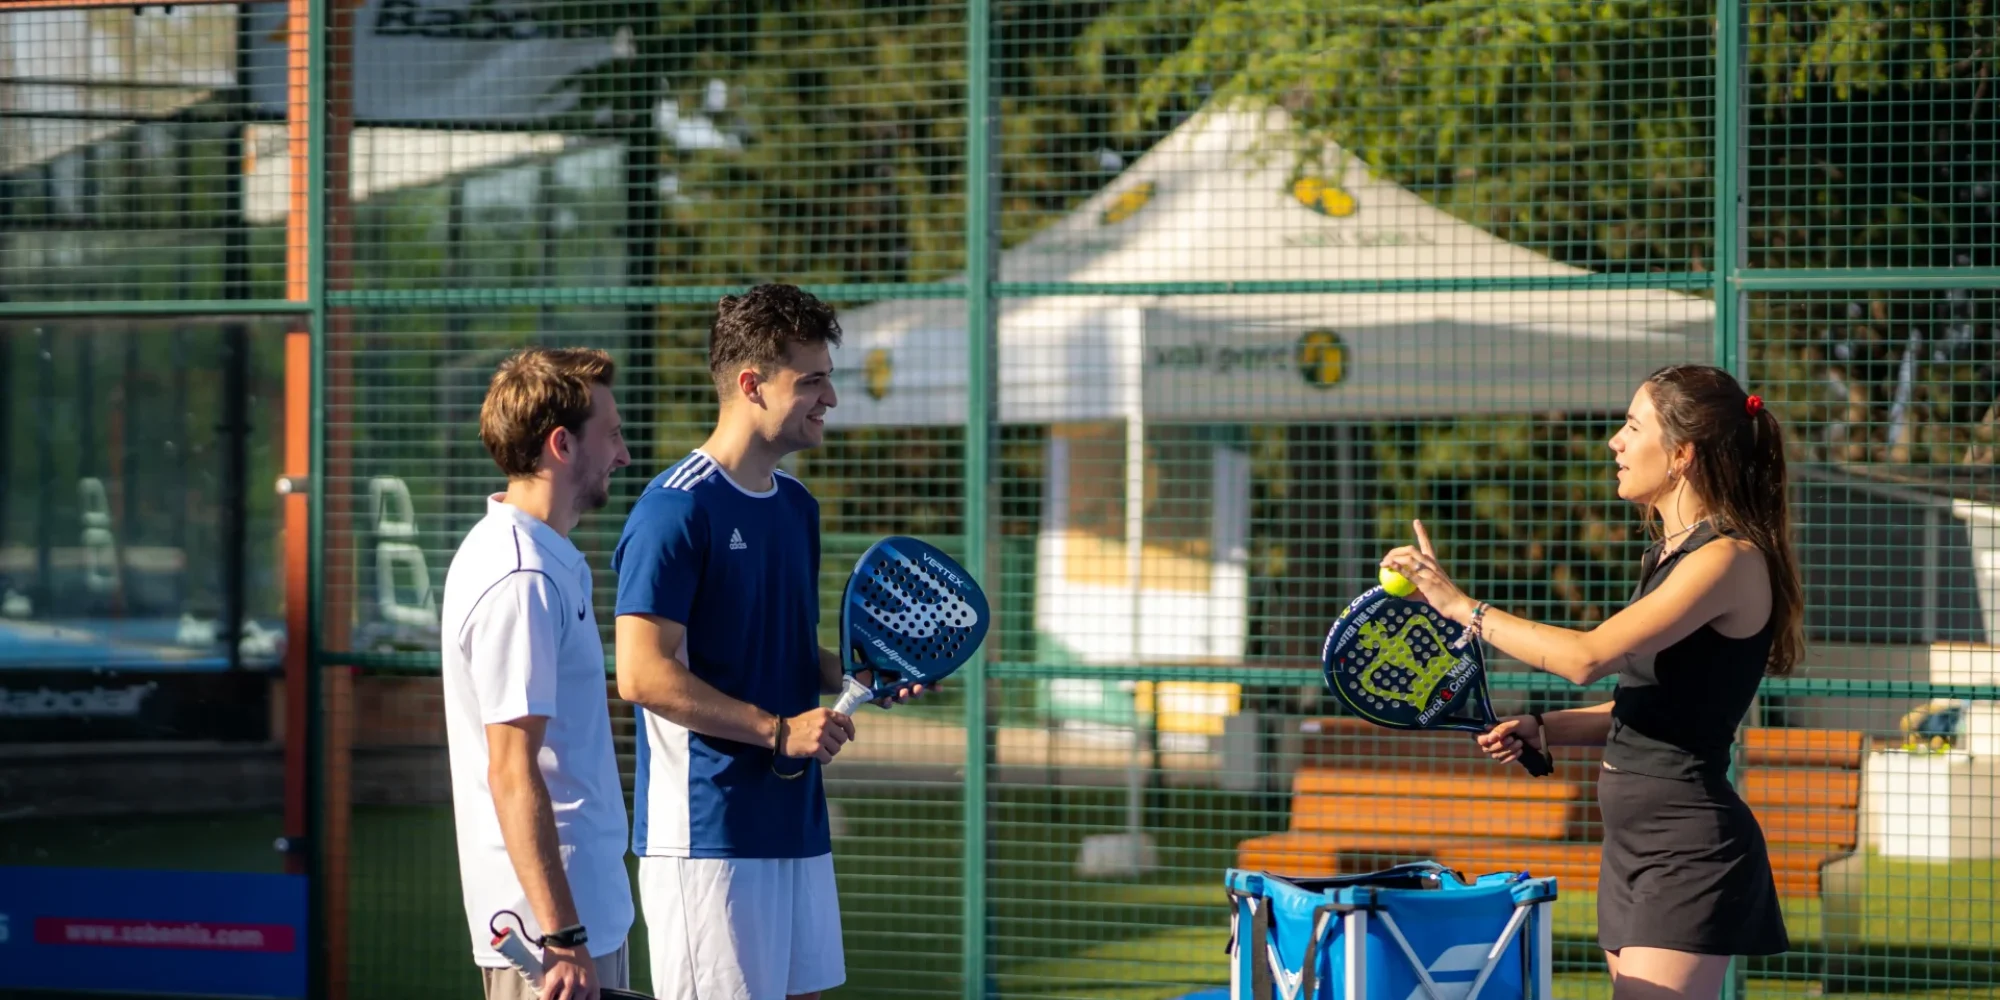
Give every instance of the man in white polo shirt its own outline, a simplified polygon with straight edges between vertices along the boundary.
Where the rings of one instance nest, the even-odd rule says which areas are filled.
[[[531,1000],[537,993],[490,945],[492,920],[505,910],[517,916],[532,939],[542,939],[545,970],[541,1000],[596,1000],[600,987],[629,987],[626,936],[635,916],[625,857],[628,825],[610,730],[604,654],[592,605],[592,575],[584,556],[567,537],[583,513],[607,504],[609,476],[630,462],[611,389],[615,365],[602,351],[533,348],[507,358],[492,378],[480,417],[480,437],[508,479],[507,491],[488,498],[486,515],[463,540],[448,570],[443,599],[443,682],[462,893],[477,963],[489,1000]]]

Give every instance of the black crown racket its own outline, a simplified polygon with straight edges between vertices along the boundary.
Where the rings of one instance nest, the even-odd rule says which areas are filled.
[[[1464,629],[1426,603],[1396,598],[1378,586],[1356,598],[1332,625],[1321,653],[1324,679],[1330,693],[1354,713],[1380,727],[1403,730],[1453,730],[1487,733],[1498,721],[1490,706],[1481,642],[1465,640]],[[1546,776],[1554,771],[1549,757],[1522,739],[1518,761],[1532,776]]]

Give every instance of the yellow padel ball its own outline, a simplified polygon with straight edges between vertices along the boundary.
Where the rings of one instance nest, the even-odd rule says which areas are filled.
[[[1378,573],[1378,580],[1384,591],[1393,596],[1401,598],[1406,597],[1416,592],[1417,588],[1414,583],[1395,570],[1383,566]]]

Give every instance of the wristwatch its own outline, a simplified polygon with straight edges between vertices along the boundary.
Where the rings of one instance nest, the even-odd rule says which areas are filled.
[[[544,937],[542,942],[544,947],[552,946],[566,948],[577,948],[588,942],[587,933],[583,925],[575,924],[549,933]]]

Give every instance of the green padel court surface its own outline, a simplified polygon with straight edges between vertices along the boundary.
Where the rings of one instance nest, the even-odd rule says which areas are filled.
[[[1212,809],[1169,808],[1188,828],[1151,830],[1161,848],[1162,873],[1133,883],[1078,880],[1070,870],[1082,835],[1122,829],[1122,791],[1006,789],[994,806],[990,933],[1003,996],[1164,999],[1227,980],[1221,873],[1232,861],[1235,842],[1263,830],[1232,796],[1215,796]],[[938,995],[957,992],[961,892],[958,806],[954,791],[885,791],[881,798],[842,797],[837,845],[851,997]],[[351,996],[479,996],[466,948],[449,807],[356,808],[351,851]],[[1996,995],[1994,861],[1924,864],[1871,860],[1857,949],[1869,958],[1868,989],[1844,995],[1967,996]],[[23,820],[0,825],[0,864],[279,871],[276,814],[230,814],[213,817]],[[1558,998],[1609,997],[1594,958],[1594,898],[1571,890],[1557,904]],[[1796,952],[1751,969],[1752,992],[1790,995],[1818,991],[1819,904],[1795,899],[1786,907]],[[649,983],[643,934],[634,934],[636,987]]]

